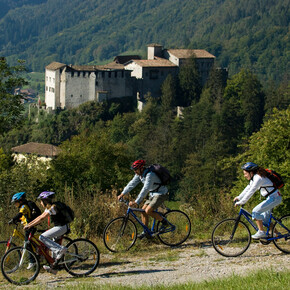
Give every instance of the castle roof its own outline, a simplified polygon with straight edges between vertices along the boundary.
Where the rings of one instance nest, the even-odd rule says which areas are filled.
[[[167,51],[171,54],[179,58],[189,58],[194,55],[197,58],[214,58],[216,57],[205,50],[197,49],[168,49]]]
[[[50,63],[50,64],[46,66],[46,69],[52,70],[56,70],[66,67],[66,64],[61,63],[57,62],[54,62]]]
[[[175,64],[170,61],[169,60],[157,57],[155,57],[155,58],[151,60],[152,59],[146,60],[132,60],[129,62],[128,63],[134,62],[138,65],[142,67],[178,67]]]

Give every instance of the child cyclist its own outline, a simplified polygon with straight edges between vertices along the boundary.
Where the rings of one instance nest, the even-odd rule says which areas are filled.
[[[59,261],[66,252],[67,248],[56,243],[53,239],[57,238],[65,234],[70,230],[69,225],[66,221],[65,216],[63,209],[59,207],[57,202],[53,202],[53,198],[55,194],[54,192],[44,191],[38,197],[43,208],[45,209],[43,213],[24,227],[28,229],[39,224],[49,216],[51,220],[54,225],[54,227],[46,231],[40,235],[39,239],[44,245],[50,249],[55,257],[55,262]],[[47,271],[56,275],[57,271],[51,266],[44,265],[43,268]]]
[[[256,221],[258,228],[258,232],[252,236],[253,239],[257,239],[266,238],[266,234],[263,229],[263,224],[267,224],[269,221],[271,210],[282,202],[282,198],[280,193],[278,189],[273,186],[273,182],[267,177],[267,171],[263,168],[252,162],[247,162],[242,166],[243,172],[245,178],[251,182],[248,185],[242,192],[240,195],[234,198],[235,206],[245,204],[257,190],[260,190],[261,195],[267,199],[256,206],[252,211],[252,218]]]
[[[28,206],[28,202],[26,198],[26,193],[24,192],[19,192],[15,194],[14,194],[11,201],[19,210],[18,214],[13,217],[9,222],[10,223],[15,223],[20,222],[23,224],[25,231],[24,238],[25,236],[25,242],[27,241],[30,233],[33,233],[37,230],[33,227],[27,228],[24,227],[31,221],[32,213],[30,207]],[[29,263],[27,268],[28,270],[32,269],[35,265],[33,257],[29,256],[29,259],[30,263]],[[32,250],[31,246],[29,245],[28,244],[28,249]]]

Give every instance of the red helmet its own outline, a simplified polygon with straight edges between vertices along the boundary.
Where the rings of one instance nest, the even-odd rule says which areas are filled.
[[[132,169],[134,170],[139,169],[145,166],[146,161],[144,160],[136,160],[136,162],[135,160],[131,166],[131,170]]]

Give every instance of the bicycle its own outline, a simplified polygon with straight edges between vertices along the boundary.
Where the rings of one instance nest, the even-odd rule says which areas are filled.
[[[167,207],[165,214],[155,211],[168,221],[170,228],[165,229],[164,231],[160,231],[162,223],[159,220],[156,225],[156,221],[154,218],[151,229],[150,229],[144,225],[134,212],[144,212],[144,209],[135,208],[131,208],[128,201],[121,199],[120,201],[125,203],[128,207],[127,211],[124,216],[118,217],[111,220],[106,226],[103,233],[103,240],[106,247],[109,251],[114,252],[127,251],[135,244],[137,237],[137,227],[130,217],[134,218],[137,223],[141,225],[146,234],[150,237],[157,236],[162,243],[169,246],[177,246],[186,241],[190,234],[191,230],[191,223],[189,217],[183,212],[179,210],[171,210]],[[155,224],[157,229],[155,231]]]
[[[0,241],[0,258],[10,249],[17,246],[13,241],[17,238],[24,242],[25,238],[24,239],[24,234],[17,229],[17,224],[15,224],[16,226],[12,234],[9,238],[10,239],[6,240]],[[71,243],[72,239],[66,236],[63,236],[56,240],[59,244],[62,244],[64,240],[66,246],[70,241]],[[46,230],[38,230],[35,232],[42,233]],[[35,234],[36,237],[38,238],[39,235]]]
[[[6,280],[13,284],[19,285],[28,284],[34,280],[35,280],[39,273],[40,269],[39,257],[43,257],[53,269],[58,269],[62,265],[66,271],[73,276],[80,277],[86,276],[92,273],[98,267],[100,256],[99,251],[96,245],[92,242],[83,238],[79,238],[71,241],[66,245],[67,251],[61,259],[57,261],[51,255],[49,250],[37,237],[30,233],[27,241],[25,242],[23,247],[14,247],[7,251],[2,258],[1,263],[1,271]],[[33,263],[36,265],[31,269],[27,270],[29,263]],[[32,250],[27,247],[30,243]]]
[[[252,215],[242,207],[241,207],[237,218],[230,218],[222,220],[214,227],[211,238],[214,249],[220,254],[226,257],[236,257],[243,254],[249,247],[251,242],[251,233],[246,223],[241,220],[242,215],[257,232],[258,230],[256,224],[252,220]],[[266,231],[267,238],[260,239],[260,242],[265,245],[273,242],[276,247],[281,251],[287,254],[290,254],[290,215],[288,214],[283,216],[279,219],[275,218],[271,212],[267,227],[267,233]]]

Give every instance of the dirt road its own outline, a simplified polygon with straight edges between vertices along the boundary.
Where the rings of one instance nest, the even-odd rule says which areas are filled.
[[[246,275],[259,269],[267,269],[271,268],[276,271],[285,270],[290,270],[290,255],[283,254],[272,245],[263,246],[259,243],[252,243],[248,251],[242,256],[235,258],[226,258],[216,253],[209,243],[199,244],[190,241],[179,248],[171,249],[161,245],[148,245],[148,250],[138,251],[138,242],[132,252],[117,255],[104,251],[101,255],[100,265],[93,274],[86,278],[82,278],[81,280],[72,278],[69,274],[64,271],[59,272],[56,276],[46,273],[40,273],[33,284],[27,287],[36,287],[44,289],[67,285],[76,284],[80,281],[87,281],[94,285],[106,284],[134,286],[163,284],[168,285],[193,281],[199,281],[215,279],[229,276],[233,274]],[[0,283],[0,287],[7,288],[7,284],[2,277]]]

